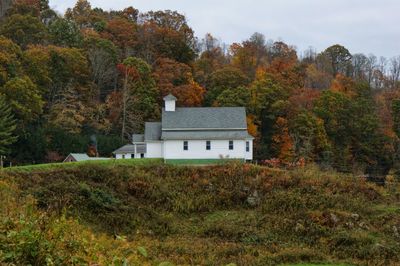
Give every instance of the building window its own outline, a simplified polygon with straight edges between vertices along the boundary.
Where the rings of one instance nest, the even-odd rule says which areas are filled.
[[[229,141],[229,150],[234,150],[234,142],[233,141]]]
[[[184,151],[188,151],[189,145],[188,146],[188,141],[184,141],[183,144],[183,149]]]
[[[246,141],[246,152],[250,152],[250,142],[248,141]]]
[[[206,150],[211,150],[211,141],[206,141]]]
[[[144,154],[142,152],[141,157],[142,158],[144,158]]]
[[[133,154],[131,154],[131,159],[134,159],[135,157],[135,155]]]
[[[122,155],[122,159],[125,159],[125,155]]]

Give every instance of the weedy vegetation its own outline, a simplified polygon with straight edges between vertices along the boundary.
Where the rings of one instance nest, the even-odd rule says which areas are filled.
[[[65,167],[51,166],[45,167],[17,168],[2,172],[0,182],[0,262],[7,265],[242,265],[400,265],[400,192],[398,183],[392,182],[385,187],[375,185],[354,176],[322,171],[313,166],[287,171],[236,163],[204,167],[165,165],[155,161],[137,164],[132,161],[123,163],[95,163],[73,164]]]

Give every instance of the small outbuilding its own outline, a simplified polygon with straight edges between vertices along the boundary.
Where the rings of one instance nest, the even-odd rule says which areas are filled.
[[[141,158],[145,158],[146,156],[146,144],[143,142],[133,142],[133,144],[129,144],[124,146],[113,152],[113,155],[114,153],[116,159],[128,159]]]
[[[78,162],[87,161],[104,160],[109,160],[110,158],[93,157],[89,157],[87,154],[81,153],[70,153],[63,162],[65,163],[70,162]]]

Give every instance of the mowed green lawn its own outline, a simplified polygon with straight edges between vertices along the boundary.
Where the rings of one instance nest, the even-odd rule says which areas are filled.
[[[82,166],[92,165],[111,166],[109,167],[116,166],[133,166],[140,165],[138,166],[147,165],[156,165],[164,163],[162,159],[127,159],[121,160],[111,159],[109,160],[104,160],[86,161],[82,162],[60,163],[42,164],[22,166],[18,166],[9,168],[5,168],[4,171],[9,171],[13,172],[16,171],[20,171],[29,172],[35,170],[42,170],[61,169],[74,168],[78,168]]]
[[[5,168],[4,171],[26,171],[28,172],[34,170],[45,170],[58,169],[75,168],[87,165],[115,166],[131,166],[156,165],[164,163],[164,159],[122,159],[118,160],[114,159],[108,160],[97,160],[80,162],[62,163],[56,163],[42,164],[22,166],[17,166],[9,168]],[[217,165],[229,163],[239,163],[243,162],[239,160],[227,159],[223,160],[215,159],[199,159],[197,160],[167,160],[165,163],[172,165],[187,165],[192,166],[213,165]]]

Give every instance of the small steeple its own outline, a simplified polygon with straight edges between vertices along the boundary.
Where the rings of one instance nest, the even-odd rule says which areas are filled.
[[[174,95],[170,94],[165,97],[164,96],[165,106],[165,111],[170,112],[174,112],[176,108],[176,103],[177,99]]]

